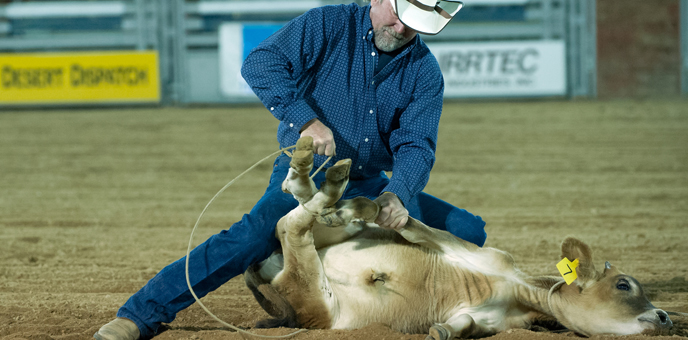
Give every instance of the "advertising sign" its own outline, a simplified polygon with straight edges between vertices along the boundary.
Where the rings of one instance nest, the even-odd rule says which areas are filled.
[[[429,43],[428,46],[438,61],[445,80],[445,98],[474,97],[552,96],[566,95],[566,74],[565,41],[527,41],[471,43]]]
[[[111,52],[0,54],[0,105],[33,104],[105,103],[110,102],[158,102],[160,98],[158,66],[158,55],[156,51],[118,51]]]

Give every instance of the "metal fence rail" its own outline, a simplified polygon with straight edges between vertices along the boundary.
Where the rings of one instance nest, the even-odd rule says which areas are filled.
[[[125,48],[142,50],[148,48],[156,49],[158,43],[157,32],[158,7],[155,2],[143,0],[88,2],[71,1],[15,2],[0,7],[0,52],[57,50],[118,49]]]
[[[528,1],[503,1],[499,3],[473,1],[469,2],[456,18],[437,36],[423,36],[424,41],[481,41],[490,40],[563,39],[565,35],[566,23],[566,9],[561,1],[539,0],[532,0]]]

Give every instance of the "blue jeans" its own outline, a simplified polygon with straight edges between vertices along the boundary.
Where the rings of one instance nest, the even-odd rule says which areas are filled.
[[[196,294],[201,297],[216,289],[234,277],[241,274],[251,265],[269,257],[281,245],[275,235],[275,227],[279,219],[297,206],[297,201],[289,194],[282,192],[281,184],[288,174],[290,158],[282,154],[275,161],[269,184],[265,193],[249,213],[244,215],[241,220],[225,230],[213,236],[192,250],[190,254],[189,272],[191,283]],[[185,282],[185,257],[165,267],[121,307],[116,316],[130,319],[138,326],[143,340],[156,335],[161,323],[169,323],[174,320],[177,313],[195,302]],[[425,193],[421,193],[411,199],[406,207],[411,216],[434,228],[446,230],[463,239],[482,246],[486,240],[485,225],[481,218]],[[379,177],[350,181],[342,199],[364,196],[373,199],[377,198],[390,179],[382,173]],[[313,179],[318,187],[325,179],[325,172],[321,171]]]

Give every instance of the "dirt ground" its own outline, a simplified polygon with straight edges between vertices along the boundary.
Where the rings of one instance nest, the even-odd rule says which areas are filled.
[[[164,266],[184,255],[192,225],[207,202],[222,186],[260,158],[276,150],[276,121],[263,107],[172,108],[29,111],[0,111],[0,339],[87,339],[114,316],[118,308]],[[447,103],[441,123],[436,164],[426,191],[483,217],[487,221],[488,245],[511,252],[521,270],[533,275],[555,275],[560,243],[568,234],[579,237],[593,247],[598,268],[608,260],[639,280],[657,308],[688,313],[688,101],[663,101],[565,102]],[[195,244],[229,226],[255,203],[267,184],[271,163],[265,163],[228,190],[209,210],[195,238]],[[203,299],[207,306],[223,320],[247,329],[266,316],[243,285],[243,279],[238,277]],[[195,305],[182,312],[157,339],[244,339],[241,335],[226,330]],[[362,329],[350,331],[311,330],[293,339],[425,339],[425,335],[400,334],[378,323]],[[575,339],[576,334],[513,330],[493,337],[499,339]],[[667,336],[688,336],[688,317],[672,316],[676,326]],[[287,334],[289,329],[259,330],[263,334]],[[651,339],[643,335],[623,339]]]

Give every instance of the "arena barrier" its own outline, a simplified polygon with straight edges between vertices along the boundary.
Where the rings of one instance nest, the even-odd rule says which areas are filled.
[[[466,2],[466,6],[454,20],[437,36],[423,36],[440,63],[445,79],[445,98],[507,97],[594,97],[596,93],[596,45],[595,0],[477,0]],[[222,3],[201,1],[187,7],[185,18],[194,24],[176,26],[188,29],[177,34],[186,36],[187,48],[180,46],[179,55],[186,55],[179,61],[188,63],[179,68],[190,70],[177,88],[189,89],[179,95],[182,102],[249,102],[257,100],[239,74],[241,64],[251,48],[282,26],[290,16],[282,13],[283,9],[267,3],[249,7],[247,2]],[[300,8],[305,10],[318,1],[297,1],[291,3],[304,4]],[[264,20],[266,13],[275,17],[275,20]],[[255,20],[259,12],[261,20]]]
[[[47,100],[45,89],[37,87],[49,77],[45,71],[30,70],[23,73],[24,80],[37,86],[25,91],[22,102],[2,99],[19,97],[0,86],[0,105],[128,102],[197,103],[241,103],[258,101],[238,73],[241,63],[250,49],[291,19],[314,7],[331,4],[348,3],[352,0],[230,1],[143,0],[120,0],[91,2],[72,1],[14,2],[0,6],[0,60],[17,54],[47,57],[46,53],[102,53],[155,53],[157,66],[159,72],[148,72],[149,85],[158,87],[158,98],[139,99],[120,95],[115,98],[101,98],[89,95],[74,95],[77,99],[58,102]],[[595,0],[465,0],[466,6],[439,36],[422,36],[438,58],[446,78],[446,97],[453,98],[498,97],[594,97],[596,93],[596,49]],[[126,83],[111,75],[136,65],[112,65],[94,73],[101,79],[92,82],[115,89],[124,88]],[[68,66],[61,72],[64,90],[69,90],[71,72]],[[18,69],[28,68],[20,65],[8,71],[5,79],[12,83]]]

